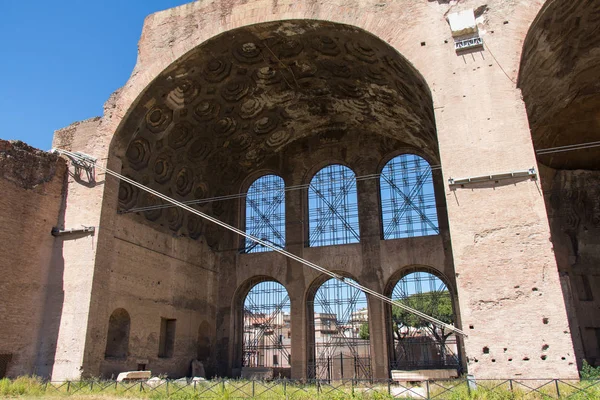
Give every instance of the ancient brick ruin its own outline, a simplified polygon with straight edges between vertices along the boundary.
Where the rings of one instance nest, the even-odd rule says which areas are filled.
[[[313,270],[95,170],[78,169],[68,159],[15,142],[0,141],[0,250],[3,278],[0,284],[0,375],[36,374],[58,380],[92,376],[111,377],[122,371],[145,369],[175,377],[192,375],[192,363],[201,362],[207,376],[246,377],[265,373],[299,379],[387,379],[395,371],[451,370],[481,378],[576,378],[584,360],[600,366],[599,262],[600,253],[600,148],[589,145],[600,140],[600,49],[598,43],[600,3],[582,0],[474,1],[411,0],[393,1],[202,0],[148,16],[139,43],[138,62],[128,82],[105,103],[104,116],[79,122],[55,132],[53,147],[87,154],[117,172],[373,290],[440,316],[467,333],[467,338],[410,320],[379,300],[350,290]],[[466,29],[455,28],[466,16],[476,21]]]

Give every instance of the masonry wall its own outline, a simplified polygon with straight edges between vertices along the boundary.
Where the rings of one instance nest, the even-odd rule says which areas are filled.
[[[119,216],[114,226],[106,229],[109,233],[105,243],[101,243],[100,247],[106,246],[111,251],[97,264],[96,279],[102,279],[102,292],[98,294],[101,300],[92,304],[92,316],[89,322],[89,328],[97,341],[88,344],[88,352],[92,355],[89,362],[95,369],[99,365],[100,375],[109,378],[127,370],[137,370],[140,364],[153,373],[168,375],[171,379],[191,375],[191,361],[197,359],[200,345],[207,342],[210,350],[200,358],[209,377],[217,374],[213,367],[217,362],[212,351],[216,334],[215,322],[218,271],[211,251],[195,241],[159,232],[151,228],[134,222],[125,216]],[[128,354],[126,358],[112,359],[105,356],[109,316],[116,308],[125,308],[131,317]],[[176,320],[174,352],[170,358],[159,357],[161,318]]]
[[[4,355],[11,355],[6,372],[8,377],[44,372],[53,363],[57,329],[46,317],[51,314],[60,321],[63,288],[62,283],[56,276],[61,270],[60,255],[60,242],[51,235],[51,229],[59,225],[66,171],[66,163],[56,156],[33,148],[23,143],[0,140],[0,244],[0,312],[2,323],[0,327],[0,363],[9,359]]]
[[[600,365],[600,355],[599,341],[600,335],[600,322],[597,311],[600,299],[600,274],[598,270],[600,263],[600,172],[585,170],[557,170],[543,168],[546,177],[544,191],[551,226],[553,246],[563,283],[566,304],[571,310],[570,321],[576,350],[580,360],[586,359],[591,365]]]
[[[523,40],[529,26],[542,4],[541,0],[522,2],[503,0],[488,1],[479,20],[485,43],[483,51],[456,55],[445,16],[450,12],[482,6],[474,0],[452,3],[414,0],[397,2],[361,1],[337,1],[322,3],[289,1],[239,1],[228,2],[199,1],[147,17],[139,49],[139,59],[131,79],[109,102],[93,140],[80,150],[109,161],[109,166],[119,170],[120,162],[109,150],[111,140],[121,123],[135,109],[137,97],[161,71],[187,52],[211,37],[236,27],[284,19],[321,19],[358,26],[387,42],[413,63],[428,83],[433,95],[444,182],[448,179],[522,170],[536,165],[524,106],[515,83]],[[509,377],[547,377],[568,378],[577,377],[573,348],[555,260],[549,240],[550,235],[543,197],[535,180],[517,180],[465,188],[444,186],[462,326],[470,334],[465,343],[469,372],[480,378]],[[89,291],[94,318],[86,331],[78,318],[76,338],[85,337],[86,348],[77,348],[70,358],[85,359],[84,369],[94,373],[100,369],[96,361],[104,350],[93,341],[106,330],[100,321],[109,319],[110,280],[107,276],[111,264],[106,260],[113,249],[110,232],[103,233],[101,226],[96,261],[84,265],[87,274],[94,272],[93,290]],[[219,282],[219,307],[216,320],[219,357],[232,346],[232,321],[223,317],[231,314],[229,293],[238,281],[231,273],[236,265],[233,255],[221,255],[219,265],[224,273]],[[116,203],[118,184],[108,179],[102,192],[102,225],[111,226]],[[377,272],[383,263],[375,243],[368,241],[360,244],[367,270]],[[73,223],[91,223],[79,213],[77,204],[85,204],[89,191],[97,189],[80,188],[81,200],[72,203]],[[288,261],[286,266],[291,276],[305,274],[301,267]],[[90,219],[100,221],[99,202]],[[64,256],[70,262],[79,256],[75,252]],[[223,238],[223,245],[234,245],[234,240]],[[71,368],[60,376],[67,376],[76,371]],[[78,300],[72,299],[68,303],[71,308]],[[291,343],[301,345],[297,336]],[[332,255],[323,261],[336,261]],[[303,313],[297,307],[292,313]],[[376,360],[381,369],[385,364]]]
[[[83,173],[79,179],[70,178],[67,200],[67,216],[96,226],[97,234],[68,244],[62,252],[70,262],[65,270],[65,283],[69,283],[71,290],[66,299],[63,318],[68,320],[61,332],[59,347],[62,357],[57,357],[52,379],[76,378],[82,375],[112,377],[125,370],[136,370],[141,365],[157,374],[167,374],[171,377],[188,376],[191,361],[197,357],[199,340],[213,344],[215,335],[213,298],[216,285],[215,258],[204,243],[157,231],[147,225],[136,223],[126,216],[118,215],[116,192],[110,192],[117,180],[98,171],[92,181]],[[70,126],[55,133],[53,147],[95,155],[101,154],[104,144],[100,119],[94,118]],[[116,308],[123,308],[129,313],[131,320],[127,357],[116,359],[105,356],[109,317]],[[161,318],[176,319],[176,338],[173,357],[158,358]],[[101,207],[102,189],[111,203]],[[203,362],[207,365],[214,362],[210,350]],[[118,164],[109,166],[116,170],[121,169]],[[107,111],[111,109],[109,101]]]
[[[69,163],[69,171],[65,193],[65,209],[61,216],[60,229],[69,229],[85,227],[94,227],[94,233],[67,235],[59,237],[61,252],[59,259],[52,262],[61,262],[62,268],[56,278],[61,280],[64,290],[64,298],[60,314],[54,364],[44,375],[50,375],[55,379],[76,379],[80,377],[83,369],[83,350],[86,344],[85,338],[89,313],[94,266],[99,232],[100,232],[99,213],[101,206],[101,195],[104,184],[104,176],[93,171],[89,176],[84,170],[78,171]],[[99,117],[75,123],[54,133],[53,147],[71,151],[77,151],[92,155],[102,154],[102,138],[96,134],[100,121]]]
[[[380,293],[393,286],[409,268],[430,268],[438,271],[455,294],[454,272],[441,173],[433,170],[440,235],[392,240],[381,240],[379,178],[364,180],[357,183],[358,208],[361,242],[356,244],[316,247],[307,247],[308,191],[304,190],[289,191],[286,196],[286,226],[287,250],[316,264],[356,280],[360,284]],[[235,266],[227,269],[230,274],[222,288],[218,303],[226,340],[229,344],[229,374],[238,375],[241,367],[241,331],[240,327],[242,295],[239,291],[247,282],[260,277],[278,281],[287,289],[291,302],[292,346],[292,378],[306,379],[310,355],[310,322],[312,315],[307,304],[325,278],[322,274],[273,252],[240,254],[240,238],[230,237],[233,247],[229,252]],[[281,175],[288,187],[308,184],[320,167],[330,164],[342,163],[352,169],[357,177],[378,174],[383,163],[399,153],[418,153],[418,149],[405,148],[400,152],[392,144],[384,145],[384,140],[376,135],[350,134],[342,141],[327,145],[321,143],[306,151],[306,143],[297,143],[282,153],[269,172]],[[389,376],[388,365],[388,326],[383,303],[370,298],[369,309],[371,363],[374,379],[385,379]],[[241,201],[234,210],[238,209],[235,225],[243,227],[245,203]],[[240,188],[240,192],[247,190],[245,186]]]

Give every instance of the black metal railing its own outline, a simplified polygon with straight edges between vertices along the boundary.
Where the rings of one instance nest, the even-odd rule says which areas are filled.
[[[218,379],[212,380],[193,380],[183,379],[173,380],[154,378],[148,381],[130,382],[122,382],[97,380],[56,382],[29,378],[23,386],[24,377],[16,380],[0,380],[0,396],[30,395],[47,396],[92,396],[100,394],[116,397],[160,398],[235,399],[338,399],[342,398],[365,399],[452,399],[591,399],[600,398],[600,380],[588,381],[553,379],[521,379],[477,380],[465,378],[459,379],[403,383],[390,380],[378,381],[365,381],[355,380],[324,382],[320,381],[275,380],[271,381]],[[15,392],[10,391],[13,385]]]

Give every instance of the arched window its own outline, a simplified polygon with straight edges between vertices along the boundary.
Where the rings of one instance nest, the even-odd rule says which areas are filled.
[[[391,311],[393,346],[391,357],[391,369],[411,370],[426,369],[460,369],[460,364],[458,356],[457,339],[452,331],[435,325],[401,308],[392,306]],[[451,296],[446,284],[439,278],[432,273],[421,271],[410,273],[401,278],[395,286],[392,293],[392,299],[424,313],[450,325],[455,325],[455,316]]]
[[[308,201],[309,233],[308,244],[310,247],[356,243],[360,241],[359,231],[356,178],[352,170],[342,165],[329,165],[318,172],[310,182],[308,193]]]
[[[242,366],[248,368],[259,367],[280,368],[287,369],[291,368],[291,334],[290,299],[284,286],[274,281],[266,281],[257,284],[250,290],[244,301],[243,324],[243,355]]]
[[[130,328],[130,317],[126,309],[118,308],[110,315],[105,354],[105,358],[127,358]]]
[[[433,235],[439,234],[439,230],[433,182],[431,167],[427,161],[417,155],[409,154],[403,154],[392,159],[384,167],[380,176],[381,204],[383,235],[383,239],[392,239]]]
[[[337,279],[329,279],[322,284],[316,292],[312,304],[313,314],[311,322],[314,335],[314,341],[311,345],[312,356],[308,366],[309,378],[322,380],[371,379],[369,319],[366,295],[361,291]],[[351,279],[347,278],[344,280],[355,282]]]
[[[211,343],[210,339],[211,335],[210,325],[207,321],[203,321],[200,325],[198,330],[197,349],[197,360],[201,361],[205,363],[210,359],[211,351]]]
[[[255,180],[248,190],[246,200],[246,233],[263,240],[273,245],[283,248],[285,247],[285,186],[282,178],[275,175],[265,175]],[[245,245],[245,251],[249,253],[269,251],[269,248],[260,245],[246,238]]]

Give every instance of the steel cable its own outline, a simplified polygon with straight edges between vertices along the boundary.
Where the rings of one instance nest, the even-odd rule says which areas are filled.
[[[334,273],[318,265],[293,254],[270,243],[248,234],[241,230],[219,220],[218,219],[193,208],[186,204],[171,198],[163,194],[109,169],[100,165],[95,161],[93,161],[94,166],[109,175],[149,193],[167,202],[172,204],[235,233],[272,250],[328,276],[336,279],[352,287],[381,300],[386,303],[403,309],[435,325],[452,331],[464,337],[469,337],[466,333],[452,325],[447,324],[418,310],[412,308],[391,299],[375,291],[361,285],[351,280],[347,280],[342,276]],[[53,149],[54,152],[68,156],[71,160],[75,160],[84,163],[93,163],[90,159],[81,154],[59,149]]]

